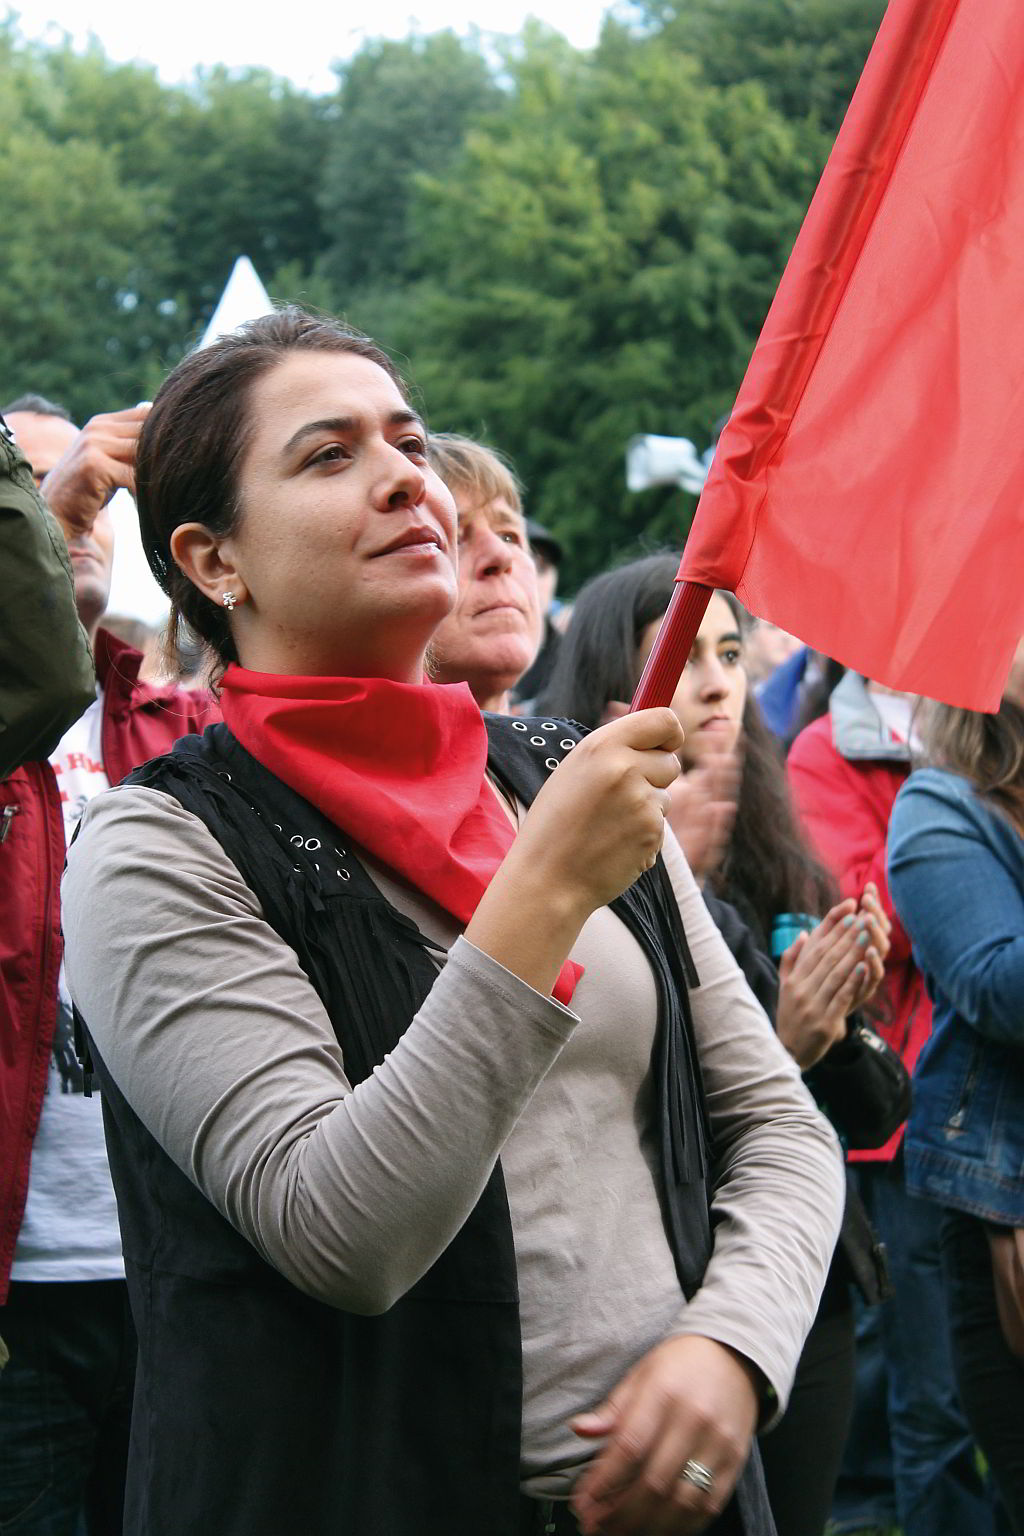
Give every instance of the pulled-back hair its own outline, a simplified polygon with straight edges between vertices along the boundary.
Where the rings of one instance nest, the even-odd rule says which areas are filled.
[[[1004,697],[997,714],[988,714],[928,701],[920,706],[921,732],[929,762],[965,777],[974,785],[980,796],[1002,811],[1024,836],[1024,708]]]
[[[428,445],[428,456],[431,466],[454,495],[461,495],[472,510],[502,498],[516,513],[522,513],[521,485],[509,462],[497,451],[466,437],[449,433],[432,433]]]
[[[226,611],[203,594],[176,565],[170,551],[171,534],[184,522],[200,522],[216,537],[228,537],[237,526],[241,510],[238,482],[239,468],[251,434],[248,407],[252,386],[292,352],[350,353],[380,366],[405,391],[395,365],[374,342],[335,320],[289,306],[249,322],[210,345],[185,357],[165,380],[142,427],[136,462],[136,495],[143,548],[155,579],[171,600],[166,649],[176,656],[183,620],[213,650],[221,667],[238,660]]]
[[[748,692],[742,720],[743,742],[741,781],[732,835],[720,868],[709,877],[710,888],[740,908],[766,947],[775,917],[784,912],[804,912],[821,917],[836,898],[833,881],[812,851],[794,812],[778,748],[762,719],[756,699]],[[590,727],[599,725],[609,702],[630,700],[640,676],[639,653],[644,631],[667,611],[679,565],[677,554],[656,554],[605,573],[591,580],[578,595],[549,687],[538,703],[539,712],[570,718]],[[732,592],[718,593],[727,602],[742,634],[747,616]]]

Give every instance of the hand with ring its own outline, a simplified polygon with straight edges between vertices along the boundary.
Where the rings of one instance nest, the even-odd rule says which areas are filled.
[[[571,1504],[586,1536],[693,1536],[707,1527],[727,1503],[748,1456],[758,1416],[760,1372],[738,1352],[715,1341],[697,1335],[672,1338],[655,1347],[632,1368],[597,1411],[578,1415],[571,1423],[577,1435],[607,1440],[576,1486]]]
[[[706,1465],[690,1457],[685,1464],[681,1474],[682,1480],[689,1482],[703,1492],[710,1493],[714,1484],[714,1473]]]

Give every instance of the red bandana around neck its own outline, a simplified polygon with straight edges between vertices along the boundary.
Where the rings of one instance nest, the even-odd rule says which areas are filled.
[[[485,723],[467,685],[403,684],[383,679],[296,676],[258,673],[231,664],[221,683],[221,704],[225,722],[242,746],[271,772],[314,805],[369,854],[466,925],[514,838],[514,830],[486,779],[488,742]],[[566,960],[552,994],[567,1005],[583,968]]]

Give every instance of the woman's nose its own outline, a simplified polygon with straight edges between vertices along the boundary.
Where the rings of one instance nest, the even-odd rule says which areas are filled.
[[[472,548],[471,555],[472,563],[478,574],[498,573],[508,569],[511,563],[512,545],[498,534],[486,521],[478,519],[472,531]]]
[[[728,691],[728,680],[724,669],[716,657],[705,663],[701,680],[701,696],[710,699],[717,699],[725,696]]]
[[[418,504],[424,499],[426,480],[422,469],[411,460],[407,454],[386,443],[377,484],[378,503],[389,509]]]

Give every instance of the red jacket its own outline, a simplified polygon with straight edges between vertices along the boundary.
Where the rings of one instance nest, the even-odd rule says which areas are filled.
[[[57,985],[62,946],[60,927],[60,882],[65,856],[64,824],[55,776],[47,761],[27,763],[0,784],[0,1302],[4,1301],[27,1194],[31,1152],[40,1116],[56,1020]],[[95,640],[96,671],[103,690],[102,756],[109,783],[115,785],[146,760],[168,751],[176,739],[220,718],[210,695],[138,682],[141,654],[101,629]]]
[[[910,750],[884,727],[861,678],[848,672],[832,695],[829,714],[811,724],[795,739],[786,765],[794,801],[817,852],[839,881],[842,894],[859,898],[869,880],[874,882],[893,925],[882,1001],[883,1019],[873,1022],[911,1072],[931,1029],[931,1005],[922,976],[913,960],[910,941],[892,907],[886,879],[886,840],[893,801],[910,772]],[[902,1129],[880,1149],[849,1154],[852,1162],[892,1160],[902,1140]]]

